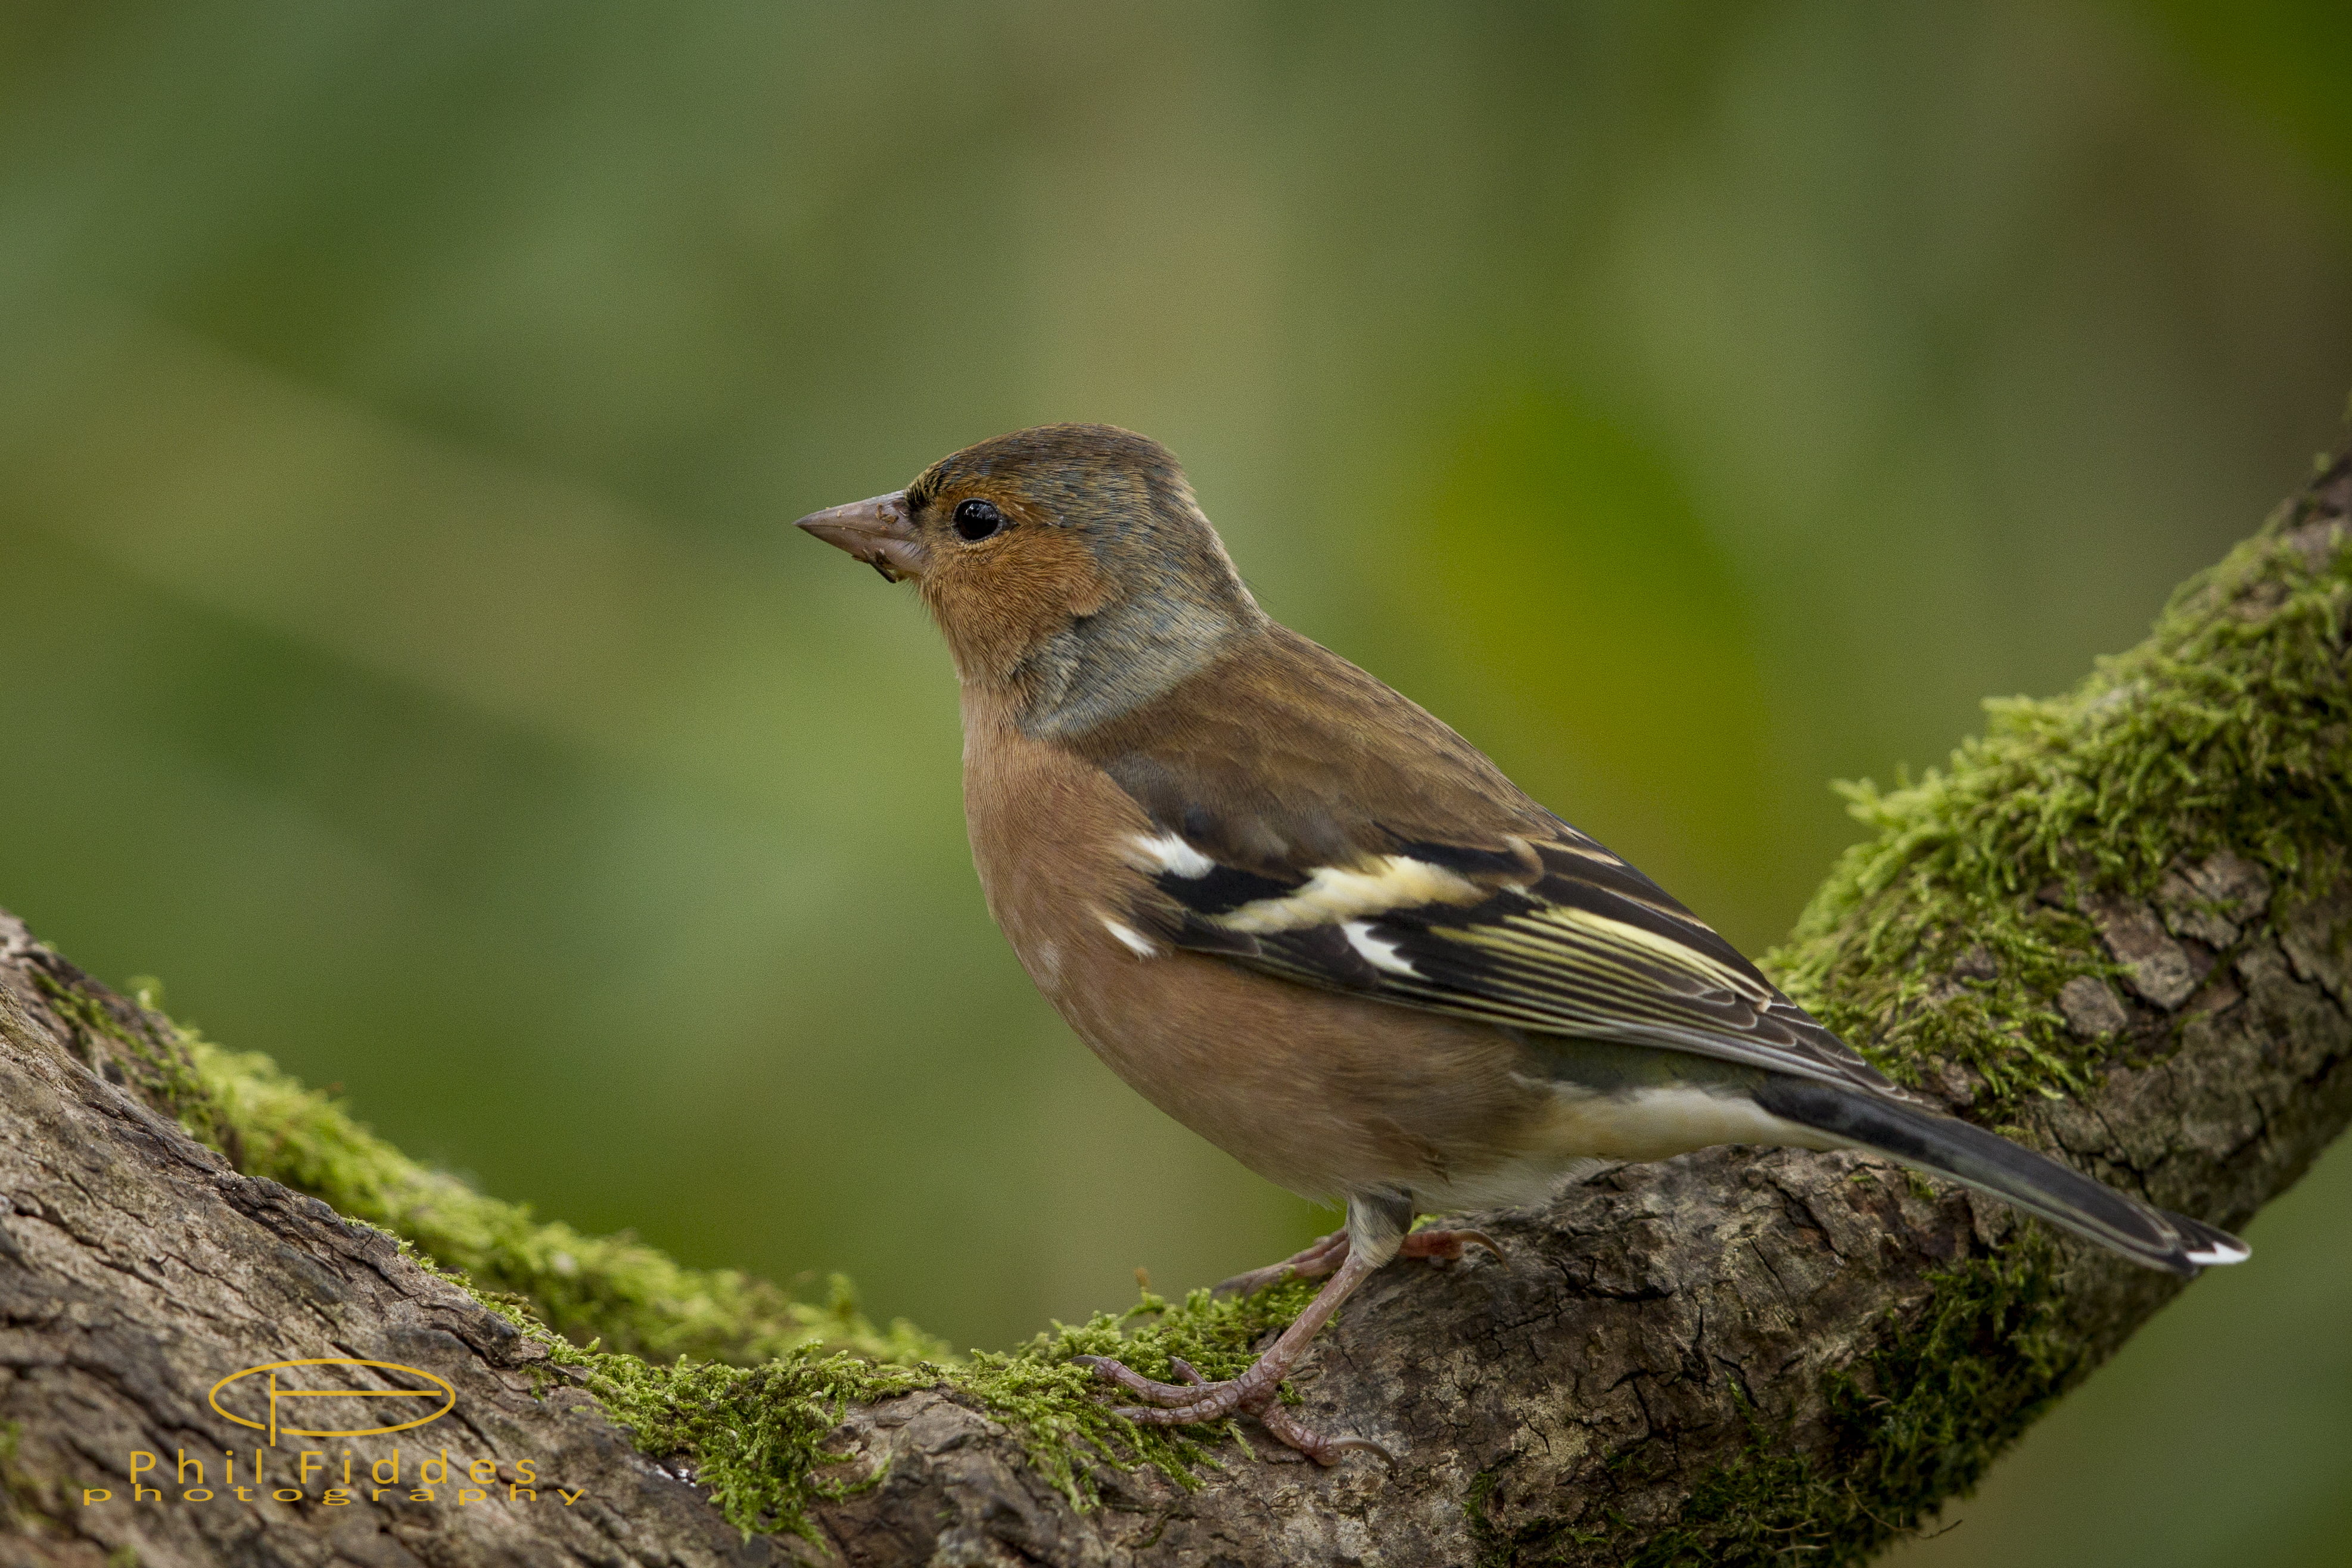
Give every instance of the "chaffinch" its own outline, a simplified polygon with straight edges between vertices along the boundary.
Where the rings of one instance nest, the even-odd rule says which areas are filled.
[[[1314,1200],[1346,1204],[1345,1228],[1235,1286],[1328,1275],[1317,1299],[1240,1377],[1163,1384],[1105,1359],[1094,1370],[1144,1402],[1121,1412],[1137,1422],[1174,1425],[1253,1412],[1283,1441],[1326,1464],[1365,1441],[1309,1432],[1273,1395],[1313,1335],[1366,1276],[1398,1255],[1452,1258],[1482,1236],[1412,1226],[1416,1215],[1532,1201],[1603,1162],[1654,1160],[1722,1142],[1871,1151],[1989,1193],[2146,1265],[2185,1274],[2249,1256],[2231,1236],[2135,1200],[2024,1147],[1917,1104],[1780,992],[1725,940],[1632,866],[1530,799],[1463,737],[1370,674],[1269,618],[1244,585],[1171,453],[1148,438],[1109,426],[1060,424],[1003,435],[939,460],[904,490],[810,515],[798,526],[918,589],[945,637],[961,682],[965,811],[987,905],[1030,976],[1087,1045],[1144,1097],[1266,1178]]]

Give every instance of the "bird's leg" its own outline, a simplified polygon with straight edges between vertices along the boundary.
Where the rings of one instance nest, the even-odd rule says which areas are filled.
[[[1339,1258],[1335,1272],[1307,1307],[1241,1375],[1222,1383],[1204,1382],[1189,1364],[1177,1361],[1175,1370],[1184,1384],[1167,1384],[1149,1379],[1108,1357],[1076,1358],[1100,1376],[1149,1401],[1150,1405],[1119,1407],[1116,1413],[1140,1425],[1175,1425],[1218,1421],[1238,1412],[1255,1414],[1276,1438],[1326,1465],[1351,1448],[1387,1454],[1377,1443],[1355,1437],[1325,1438],[1276,1406],[1276,1390],[1317,1333],[1365,1279],[1400,1252],[1412,1208],[1402,1199],[1350,1200],[1349,1231],[1318,1243],[1299,1257]]]
[[[1325,1277],[1339,1267],[1349,1249],[1349,1236],[1344,1229],[1324,1236],[1286,1260],[1225,1279],[1213,1289],[1217,1296],[1246,1296],[1289,1278],[1310,1279]]]
[[[1219,1420],[1240,1410],[1253,1410],[1268,1400],[1315,1335],[1366,1277],[1389,1259],[1385,1256],[1352,1250],[1309,1305],[1241,1375],[1222,1383],[1164,1384],[1146,1378],[1108,1357],[1077,1358],[1105,1379],[1155,1403],[1156,1408],[1121,1408],[1118,1413],[1140,1424],[1171,1425]],[[1191,1369],[1179,1367],[1180,1376]]]
[[[1288,1279],[1321,1279],[1335,1270],[1349,1254],[1349,1234],[1342,1229],[1321,1237],[1287,1259],[1223,1280],[1213,1289],[1217,1296],[1246,1296]],[[1410,1233],[1402,1243],[1400,1256],[1434,1260],[1458,1260],[1470,1245],[1484,1247],[1499,1259],[1506,1256],[1500,1245],[1480,1231],[1432,1229]]]
[[[1246,1294],[1287,1277],[1311,1278],[1343,1269],[1352,1255],[1348,1231],[1328,1235],[1284,1262],[1240,1276],[1215,1288],[1219,1293]],[[1457,1261],[1472,1245],[1484,1247],[1500,1260],[1507,1256],[1498,1243],[1480,1231],[1428,1229],[1405,1235],[1393,1256]],[[1299,1332],[1298,1350],[1332,1314],[1353,1287],[1333,1280],[1293,1323],[1291,1332]],[[1184,1387],[1149,1380],[1103,1358],[1087,1358],[1100,1371],[1111,1366],[1125,1376],[1104,1372],[1114,1382],[1149,1397],[1192,1403],[1197,1396],[1188,1394]],[[1174,1366],[1186,1385],[1209,1386],[1194,1369],[1178,1358]],[[1257,1373],[1290,1337],[1288,1331],[1244,1376]],[[1288,1369],[1286,1364],[1272,1374],[1267,1386],[1278,1384]],[[1361,1270],[1366,1275],[1381,1265]]]

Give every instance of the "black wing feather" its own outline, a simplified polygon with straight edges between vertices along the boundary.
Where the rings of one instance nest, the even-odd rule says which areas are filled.
[[[1178,835],[1213,867],[1197,875],[1160,869],[1150,879],[1158,898],[1136,916],[1178,947],[1218,955],[1290,980],[1370,994],[1394,1003],[1549,1033],[1676,1049],[1828,1082],[1886,1090],[1888,1080],[1768,982],[1744,955],[1629,864],[1561,822],[1549,840],[1482,847],[1394,837],[1385,854],[1334,869],[1372,875],[1393,857],[1449,871],[1471,896],[1307,917],[1318,867],[1280,875],[1227,865],[1191,835]],[[1241,931],[1228,921],[1262,924],[1269,904],[1298,900],[1302,919],[1286,929]]]

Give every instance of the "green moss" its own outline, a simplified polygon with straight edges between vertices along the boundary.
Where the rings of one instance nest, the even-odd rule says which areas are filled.
[[[47,954],[26,967],[37,989],[72,1033],[71,1047],[88,1065],[111,1080],[133,1087],[159,1112],[174,1117],[208,1145],[234,1157],[235,1133],[166,1019],[150,1008],[137,1012],[99,988],[79,971]]]
[[[537,1221],[529,1207],[484,1195],[454,1176],[419,1165],[361,1125],[334,1100],[304,1088],[260,1055],[229,1052],[184,1030],[181,1037],[206,1097],[241,1147],[240,1168],[320,1197],[341,1213],[391,1232],[485,1291],[519,1296],[545,1323],[582,1342],[600,1339],[608,1349],[666,1360],[681,1356],[749,1363],[794,1351],[847,1352],[881,1363],[908,1363],[940,1357],[945,1346],[901,1320],[879,1330],[860,1313],[847,1281],[835,1277],[830,1300],[822,1305],[795,1300],[772,1285],[731,1270],[688,1269],[658,1250],[625,1237],[586,1236],[563,1224]]]
[[[2075,692],[2057,699],[1989,701],[1987,734],[1960,747],[1947,767],[1885,792],[1866,782],[1843,788],[1873,837],[1847,852],[1804,913],[1790,941],[1766,960],[1790,994],[1890,1072],[1911,1081],[1930,1058],[1964,1062],[1985,1077],[1988,1110],[2027,1092],[2079,1091],[2110,1047],[2072,1037],[2050,1000],[2074,975],[2116,973],[2078,908],[2086,889],[2145,895],[2170,864],[2228,847],[2265,864],[2291,893],[2314,889],[2333,871],[2323,852],[2352,813],[2352,698],[2342,659],[2352,573],[2341,545],[2313,559],[2286,533],[2300,513],[2285,514],[2177,593],[2145,644],[2101,665]],[[1985,980],[1948,980],[1956,960],[1975,945],[1987,949],[1996,973]],[[2036,891],[2055,884],[2065,908],[2037,902]]]
[[[2000,1257],[1970,1260],[1933,1279],[1934,1291],[1921,1308],[1886,1316],[1877,1348],[1826,1380],[1827,1451],[1817,1458],[1750,1414],[1750,1444],[1738,1459],[1710,1473],[1694,1489],[1673,1526],[1654,1533],[1629,1561],[1629,1568],[1754,1568],[1801,1562],[1820,1567],[1862,1562],[1947,1498],[1973,1488],[1990,1463],[2084,1369],[2083,1357],[2059,1319],[2055,1249],[2037,1232],[2029,1231]]]
[[[1217,1300],[1202,1289],[1174,1308],[1149,1295],[1124,1315],[1098,1314],[1084,1326],[1060,1325],[1012,1353],[981,1352],[956,1365],[886,1370],[846,1358],[789,1357],[756,1370],[656,1368],[639,1363],[592,1368],[588,1385],[650,1451],[688,1453],[730,1521],[743,1528],[805,1531],[804,1501],[821,1489],[816,1476],[835,1458],[820,1447],[849,1399],[869,1399],[941,1384],[1016,1433],[1034,1467],[1078,1507],[1091,1506],[1097,1496],[1091,1468],[1150,1464],[1189,1486],[1201,1467],[1216,1463],[1203,1435],[1189,1429],[1134,1426],[1113,1412],[1097,1380],[1073,1357],[1113,1354],[1146,1375],[1170,1378],[1172,1358],[1183,1357],[1211,1378],[1230,1377],[1247,1366],[1255,1340],[1289,1321],[1312,1296],[1313,1285],[1279,1286],[1246,1300]]]
[[[1934,1292],[1916,1312],[1890,1314],[1881,1346],[1830,1380],[1830,1420],[1839,1437],[1833,1450],[1841,1486],[1854,1497],[1855,1514],[1883,1527],[1882,1515],[1908,1523],[1951,1496],[1972,1489],[1994,1458],[2087,1369],[2084,1352],[2062,1321],[2058,1251],[2044,1233],[2029,1227],[1998,1257],[1973,1259],[1936,1278]]]
[[[1201,1289],[1174,1305],[1149,1293],[1126,1312],[1055,1328],[1017,1351],[950,1357],[943,1343],[900,1321],[880,1331],[858,1311],[847,1281],[838,1277],[824,1306],[795,1301],[772,1285],[730,1271],[688,1270],[652,1247],[624,1238],[587,1237],[418,1164],[368,1131],[331,1098],[304,1088],[260,1055],[226,1051],[184,1029],[178,1034],[211,1110],[242,1150],[242,1169],[320,1197],[342,1214],[393,1232],[422,1264],[453,1279],[536,1340],[656,1457],[688,1462],[729,1519],[744,1529],[806,1531],[809,1501],[844,1484],[823,1476],[843,1459],[824,1446],[849,1404],[940,1385],[1015,1430],[1039,1470],[1081,1507],[1095,1500],[1092,1467],[1151,1464],[1190,1485],[1218,1439],[1238,1433],[1137,1426],[1112,1413],[1102,1386],[1074,1357],[1114,1355],[1147,1375],[1169,1380],[1180,1357],[1214,1379],[1238,1374],[1259,1338],[1286,1325],[1314,1294],[1313,1282],[1281,1284],[1249,1298],[1219,1300]]]
[[[1606,1531],[1538,1517],[1504,1531],[1486,1512],[1496,1473],[1480,1477],[1466,1504],[1482,1568],[1559,1562],[1622,1561],[1628,1568],[1750,1568],[1802,1563],[1818,1568],[1861,1562],[1950,1495],[1974,1487],[1992,1460],[2084,1368],[2060,1318],[2056,1249],[2031,1228],[1999,1257],[1973,1259],[1932,1277],[1932,1293],[1915,1310],[1890,1311],[1875,1328],[1876,1347],[1826,1378],[1822,1391],[1826,1442],[1798,1441],[1787,1428],[1761,1418],[1735,1384],[1733,1392],[1748,1421],[1748,1443],[1737,1458],[1700,1478],[1672,1523],[1646,1532],[1626,1555],[1606,1551],[1611,1535],[1629,1532],[1624,1520],[1612,1518]],[[1633,1485],[1660,1457],[1647,1448],[1628,1451],[1620,1484]]]
[[[26,1530],[32,1520],[50,1520],[40,1482],[19,1472],[18,1457],[23,1436],[23,1424],[14,1420],[0,1420],[0,1530]]]
[[[559,1336],[514,1298],[483,1291],[470,1280],[412,1252],[422,1266],[442,1274],[512,1322],[574,1375],[648,1455],[688,1465],[728,1520],[745,1531],[789,1531],[814,1539],[807,1508],[880,1483],[884,1474],[827,1444],[851,1405],[939,1386],[1007,1426],[1023,1442],[1028,1460],[1076,1507],[1091,1507],[1098,1499],[1094,1468],[1153,1465],[1189,1488],[1202,1468],[1217,1466],[1210,1440],[1239,1432],[1136,1426],[1115,1413],[1094,1373],[1074,1363],[1081,1355],[1113,1355],[1147,1375],[1170,1380],[1180,1357],[1213,1380],[1234,1376],[1248,1365],[1257,1340],[1288,1323],[1313,1296],[1315,1281],[1287,1281],[1247,1298],[1219,1299],[1201,1289],[1175,1307],[1148,1292],[1124,1314],[1097,1314],[1083,1326],[1058,1325],[1012,1353],[979,1352],[951,1362],[887,1363],[807,1342],[751,1367],[680,1358],[665,1365]]]
[[[1577,1527],[1544,1516],[1507,1528],[1497,1523],[1491,1512],[1492,1499],[1508,1468],[1517,1461],[1516,1452],[1499,1464],[1475,1474],[1465,1496],[1465,1516],[1476,1554],[1476,1568],[1512,1568],[1516,1564],[1560,1563],[1591,1558],[1587,1549],[1603,1546],[1609,1538],[1606,1531]],[[1615,1471],[1632,1458],[1632,1450],[1622,1450],[1606,1460],[1606,1468]]]

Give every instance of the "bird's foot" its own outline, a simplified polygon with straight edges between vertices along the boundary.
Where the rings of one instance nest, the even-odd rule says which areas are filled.
[[[1353,1255],[1348,1231],[1328,1235],[1284,1262],[1230,1279],[1217,1288],[1221,1293],[1248,1293],[1287,1278],[1332,1276],[1310,1304],[1238,1378],[1211,1383],[1181,1358],[1171,1363],[1181,1383],[1165,1383],[1148,1378],[1112,1358],[1089,1356],[1076,1359],[1097,1375],[1144,1401],[1142,1405],[1117,1407],[1117,1414],[1139,1425],[1181,1425],[1220,1421],[1237,1414],[1253,1414],[1279,1442],[1326,1466],[1347,1451],[1370,1452],[1394,1463],[1386,1447],[1369,1439],[1352,1436],[1328,1437],[1309,1429],[1278,1403],[1277,1389],[1313,1336],[1363,1279],[1392,1256],[1388,1251]],[[1437,1260],[1459,1259],[1469,1246],[1481,1246],[1501,1258],[1502,1247],[1490,1237],[1475,1231],[1431,1229],[1405,1235],[1396,1247],[1401,1255]],[[1390,1222],[1411,1217],[1409,1209]]]
[[[1458,1260],[1471,1245],[1483,1247],[1499,1260],[1507,1264],[1507,1256],[1500,1245],[1486,1234],[1472,1230],[1454,1230],[1431,1228],[1410,1233],[1404,1237],[1400,1249],[1400,1256],[1434,1260]]]
[[[1319,1464],[1332,1466],[1346,1451],[1370,1452],[1393,1465],[1393,1456],[1379,1442],[1357,1436],[1328,1437],[1305,1426],[1282,1405],[1276,1394],[1279,1378],[1258,1377],[1256,1364],[1236,1379],[1212,1383],[1182,1358],[1171,1358],[1181,1384],[1149,1379],[1112,1358],[1087,1356],[1076,1359],[1097,1375],[1151,1403],[1144,1406],[1118,1406],[1115,1413],[1139,1425],[1177,1425],[1219,1421],[1237,1413],[1254,1415],[1276,1440]]]
[[[1348,1233],[1342,1229],[1321,1237],[1287,1259],[1223,1280],[1213,1289],[1215,1296],[1246,1296],[1288,1279],[1313,1279],[1329,1275],[1343,1264],[1350,1249]]]

